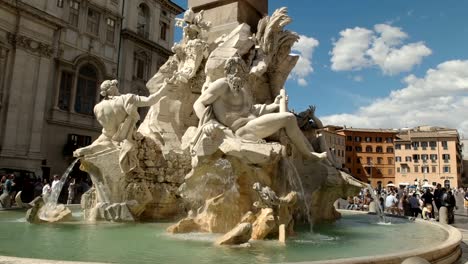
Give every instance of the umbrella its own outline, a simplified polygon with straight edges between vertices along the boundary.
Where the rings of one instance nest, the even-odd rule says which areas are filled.
[[[427,182],[425,182],[422,186],[422,188],[432,188],[434,187]]]
[[[395,184],[391,183],[387,184],[387,187],[395,187]]]

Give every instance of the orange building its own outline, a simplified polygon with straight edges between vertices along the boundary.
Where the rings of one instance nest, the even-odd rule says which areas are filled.
[[[353,176],[364,182],[369,182],[375,188],[379,186],[384,187],[390,183],[394,183],[395,179],[395,168],[394,162],[395,158],[394,151],[394,141],[398,132],[397,130],[385,129],[345,128],[336,132],[345,136],[346,143],[345,162],[345,166]]]

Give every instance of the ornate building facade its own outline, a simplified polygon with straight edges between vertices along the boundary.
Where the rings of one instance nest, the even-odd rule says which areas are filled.
[[[165,61],[171,53],[170,48],[173,44],[174,18],[184,10],[169,0],[137,0],[133,1],[117,0],[0,0],[0,168],[19,168],[33,171],[37,174],[62,173],[71,161],[73,149],[90,144],[100,133],[101,128],[94,117],[93,108],[100,99],[98,86],[104,79],[119,79],[122,93],[130,92],[147,95],[145,83]]]
[[[394,183],[395,179],[395,164],[394,141],[398,132],[397,130],[385,129],[345,128],[336,132],[346,137],[345,167],[352,175],[364,182],[370,182],[373,187],[384,187],[390,183]]]
[[[445,187],[456,188],[461,187],[463,166],[462,151],[462,146],[457,129],[425,126],[415,128],[402,131],[398,134],[395,143],[395,163],[396,169],[395,180],[397,184],[412,185],[416,183],[420,186],[433,186],[440,184]]]

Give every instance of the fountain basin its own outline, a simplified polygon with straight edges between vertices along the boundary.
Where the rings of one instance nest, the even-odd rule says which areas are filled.
[[[217,247],[212,244],[220,235],[212,234],[189,234],[171,235],[166,233],[165,229],[171,223],[148,223],[130,224],[108,223],[91,224],[78,221],[58,224],[34,225],[25,223],[23,212],[0,211],[0,248],[0,260],[7,260],[23,263],[40,263],[40,261],[16,258],[28,258],[53,260],[64,261],[132,263],[227,263],[370,263],[400,263],[408,257],[419,256],[427,259],[434,263],[453,263],[458,259],[461,253],[459,245],[463,235],[455,228],[433,222],[418,220],[414,222],[399,218],[390,218],[392,225],[376,225],[376,216],[351,211],[343,211],[343,218],[335,223],[317,226],[314,234],[300,231],[297,236],[289,238],[285,246],[280,245],[277,241],[254,241],[249,248],[229,247]]]

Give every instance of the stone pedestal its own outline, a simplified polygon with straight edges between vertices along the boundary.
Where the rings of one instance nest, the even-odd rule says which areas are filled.
[[[188,6],[194,10],[195,13],[205,9],[205,14],[204,16],[207,21],[211,21],[213,26],[209,33],[209,40],[214,40],[223,34],[228,34],[237,26],[242,23],[248,24],[251,28],[252,32],[256,32],[258,21],[264,16],[268,15],[268,0],[188,0]]]

